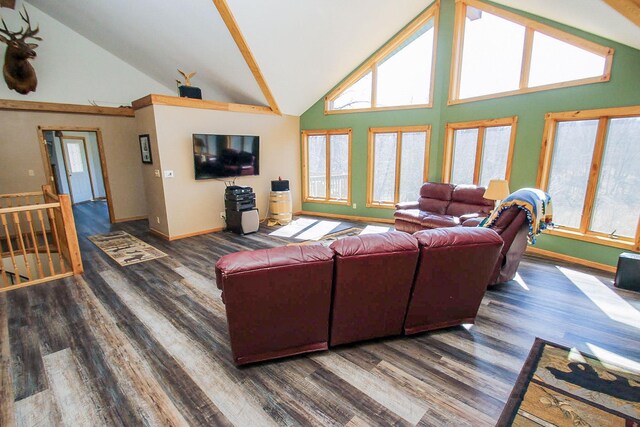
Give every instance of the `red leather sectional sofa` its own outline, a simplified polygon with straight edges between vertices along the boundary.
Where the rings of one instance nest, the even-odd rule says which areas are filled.
[[[494,202],[483,197],[486,188],[469,185],[457,185],[445,183],[426,182],[421,186],[418,201],[398,203],[394,214],[396,230],[411,233],[421,230],[445,227],[477,227],[490,212],[493,207]],[[490,227],[502,237],[504,244],[502,251],[488,282],[491,285],[505,282],[513,279],[527,246],[528,221],[525,211],[514,206],[504,213],[497,222]]]
[[[331,346],[387,336],[413,333],[473,322],[504,242],[497,233],[487,228],[456,227],[421,231],[413,235],[397,232],[349,237],[336,241],[328,248],[319,245],[293,246],[234,253],[222,257],[216,264],[217,286],[221,289],[226,309],[233,360],[238,365],[326,349]]]
[[[413,233],[420,230],[447,227],[461,226],[466,220],[477,217],[487,217],[494,206],[494,202],[483,197],[486,188],[469,185],[456,185],[452,184],[427,182],[421,186],[418,200],[414,202],[408,202],[398,203],[394,214],[396,230]]]

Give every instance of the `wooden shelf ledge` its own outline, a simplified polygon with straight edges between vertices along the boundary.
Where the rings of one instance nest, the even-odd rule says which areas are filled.
[[[155,94],[151,94],[132,102],[133,111],[152,105],[158,105],[173,106],[189,108],[205,109],[234,112],[239,112],[261,114],[277,114],[270,107],[244,104],[229,103],[214,101],[179,97]]]
[[[45,112],[66,113],[116,116],[129,117],[134,117],[134,110],[130,107],[108,107],[88,105],[40,102],[0,99],[0,110],[15,110]]]

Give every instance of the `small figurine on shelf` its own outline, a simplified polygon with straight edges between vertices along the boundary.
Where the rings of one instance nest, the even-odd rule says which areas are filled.
[[[180,80],[176,80],[178,87],[180,97],[184,97],[198,99],[202,99],[201,89],[196,87],[191,87],[191,78],[196,75],[196,72],[186,73],[178,68],[178,72],[184,77],[184,84],[181,83]]]

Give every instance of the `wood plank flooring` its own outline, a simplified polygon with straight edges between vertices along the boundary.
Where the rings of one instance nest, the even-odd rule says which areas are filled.
[[[612,289],[611,275],[571,265],[558,265],[539,258],[526,257],[520,268],[520,280],[492,288],[485,296],[476,324],[408,337],[398,337],[338,347],[329,351],[238,368],[232,364],[224,308],[212,269],[219,256],[240,250],[278,246],[283,243],[268,236],[269,228],[245,237],[224,232],[167,242],[149,233],[146,221],[109,225],[104,203],[86,203],[75,208],[85,273],[81,276],[0,294],[0,426],[63,425],[186,426],[313,425],[317,426],[416,425],[494,426],[536,336],[601,356],[616,356],[621,363],[640,363],[640,294]],[[167,257],[122,268],[88,241],[87,236],[121,229],[167,253]]]

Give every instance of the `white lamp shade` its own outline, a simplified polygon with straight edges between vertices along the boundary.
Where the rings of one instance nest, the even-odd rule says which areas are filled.
[[[485,199],[494,200],[502,200],[509,196],[510,192],[507,180],[496,179],[492,179],[489,184],[483,196]]]

